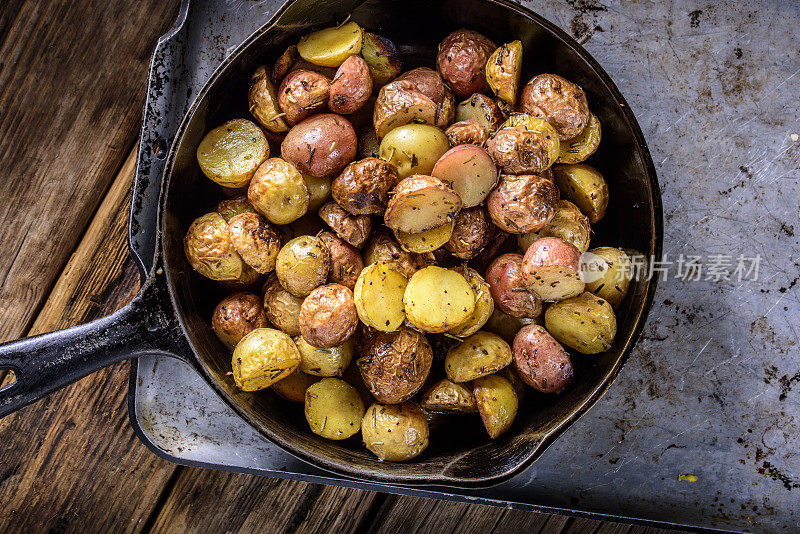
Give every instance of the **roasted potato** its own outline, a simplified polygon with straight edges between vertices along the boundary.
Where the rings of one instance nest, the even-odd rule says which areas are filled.
[[[304,403],[306,391],[309,387],[320,380],[320,377],[311,376],[304,373],[297,369],[286,377],[273,384],[272,389],[275,393],[285,400],[296,403]]]
[[[370,128],[366,130],[359,136],[357,154],[362,158],[378,158],[380,155],[380,142],[373,128]]]
[[[228,222],[235,216],[244,213],[256,213],[254,207],[248,202],[246,194],[220,201],[216,206],[215,211],[220,214],[225,221]]]
[[[356,22],[349,22],[339,26],[326,28],[304,36],[297,45],[297,51],[302,58],[317,65],[328,67],[338,67],[350,56],[359,54],[361,50],[364,31]]]
[[[439,114],[438,120],[443,122],[436,122],[436,125],[443,128],[450,124],[454,116],[455,100],[452,93],[438,72],[425,67],[418,67],[402,74],[398,77],[398,81],[408,81],[414,84],[417,89],[433,101],[439,108],[438,112]]]
[[[233,379],[239,388],[248,392],[264,389],[292,373],[300,365],[300,353],[289,335],[281,331],[269,328],[256,328],[241,339],[233,351],[232,360]]]
[[[522,265],[523,255],[510,253],[501,255],[494,259],[486,271],[485,280],[489,284],[492,297],[497,308],[511,316],[518,317],[536,318],[542,313],[542,301],[534,294],[528,290],[524,282],[522,271]]]
[[[445,332],[465,322],[475,310],[476,302],[476,294],[463,275],[455,271],[435,266],[430,266],[416,272],[407,283],[403,298],[406,315],[410,323],[422,331],[438,333]]]
[[[300,335],[299,318],[301,308],[304,298],[294,296],[283,288],[276,275],[272,274],[268,279],[264,286],[264,307],[267,317],[271,323],[279,329],[291,336],[296,336]]]
[[[450,330],[449,334],[464,338],[472,335],[482,328],[493,314],[494,308],[494,302],[490,290],[490,286],[475,270],[465,266],[456,268],[456,270],[462,274],[471,286],[476,295],[476,302],[474,311],[465,321]]]
[[[386,404],[399,404],[409,399],[420,390],[429,374],[433,360],[433,352],[424,335],[417,331],[402,325],[396,332],[380,332],[371,337],[363,351],[363,355],[356,362],[365,383],[374,397],[380,402]]]
[[[504,176],[497,187],[489,195],[486,203],[488,211],[493,221],[500,229],[513,234],[522,234],[539,231],[554,218],[559,198],[559,193],[553,182],[538,175],[524,175],[520,176]]]
[[[250,82],[248,94],[249,111],[259,123],[268,130],[275,133],[282,133],[288,131],[289,127],[284,117],[278,101],[278,97],[275,86],[270,79],[265,66],[261,66],[256,69],[253,75]]]
[[[212,328],[219,339],[228,346],[232,348],[246,335],[256,328],[266,328],[268,324],[261,297],[253,293],[247,292],[236,292],[224,298],[216,307],[212,315]]]
[[[400,179],[404,179],[415,174],[424,175],[430,174],[439,158],[449,150],[449,142],[446,136],[439,128],[423,124],[408,124],[392,129],[382,140],[379,147],[380,158],[388,162],[394,166]]]
[[[595,152],[599,146],[602,136],[600,120],[594,114],[590,114],[589,120],[583,131],[574,138],[561,142],[560,147],[560,152],[557,163],[564,163],[571,164],[583,162]]]
[[[446,223],[451,222],[462,206],[461,198],[441,180],[432,176],[414,175],[402,180],[395,188],[384,215],[385,224],[391,229],[412,234],[439,227]]]
[[[445,128],[451,124],[455,113],[455,100],[436,72],[429,69],[420,68],[407,72],[400,78],[384,86],[380,91],[374,108],[373,121],[377,137],[382,138],[393,129],[414,122]]]
[[[489,97],[479,93],[475,93],[465,100],[458,104],[455,111],[455,120],[459,122],[471,120],[477,121],[483,128],[486,132],[487,136],[494,132],[502,123],[505,119],[504,115],[496,102]]]
[[[184,249],[186,257],[192,267],[200,274],[212,280],[220,281],[237,279],[242,275],[244,263],[232,244],[228,225],[218,213],[212,212],[197,218],[190,226],[184,239]]]
[[[333,199],[343,208],[354,215],[382,214],[386,209],[389,193],[400,181],[394,165],[377,158],[366,158],[349,164],[344,170],[333,182]]]
[[[458,145],[469,144],[476,145],[480,147],[484,146],[488,138],[488,134],[478,121],[474,119],[467,119],[469,120],[460,121],[453,124],[446,129],[445,133],[451,146],[454,147]]]
[[[488,241],[491,223],[488,214],[483,206],[476,206],[463,209],[455,216],[452,233],[449,239],[444,245],[446,250],[457,257],[466,260],[473,258],[481,251]]]
[[[527,250],[523,259],[522,266],[523,279],[527,288],[545,302],[559,301],[579,295],[584,291],[584,284],[581,273],[581,252],[572,244],[555,237],[544,237],[534,242]]]
[[[364,265],[361,255],[357,249],[331,232],[322,232],[317,236],[324,243],[330,252],[331,260],[331,266],[328,277],[328,282],[333,283],[340,284],[353,290],[357,279],[363,269]]]
[[[419,402],[421,408],[428,411],[438,412],[471,413],[477,411],[477,405],[471,389],[463,385],[447,379],[441,379],[428,388],[422,395]]]
[[[296,63],[299,56],[297,52],[297,45],[291,45],[280,55],[274,64],[270,74],[270,78],[274,86],[279,86],[284,77],[289,73],[293,65]]]
[[[296,167],[290,163],[279,158],[271,158],[263,163],[254,174],[247,192],[247,197],[252,206],[271,222],[278,225],[285,225],[299,218],[307,212],[309,204],[309,192],[303,177]]]
[[[594,354],[606,351],[611,348],[617,329],[616,319],[612,306],[602,298],[588,292],[575,297],[558,302],[549,306],[545,313],[545,326],[552,336],[563,344],[585,354]]]
[[[521,125],[508,125],[500,128],[489,137],[486,143],[486,149],[496,163],[506,174],[519,175],[539,173],[549,168],[557,159],[559,152],[558,139],[542,129],[534,129]]]
[[[332,83],[325,76],[309,70],[299,69],[291,72],[283,79],[277,93],[278,103],[288,123],[293,125],[316,113],[320,113],[328,103]]]
[[[364,251],[364,263],[368,265],[374,263],[381,262],[385,262],[393,269],[409,279],[416,271],[433,264],[433,260],[429,255],[412,253],[404,250],[398,242],[393,238],[389,232],[385,230],[378,230],[372,234],[369,242]]]
[[[281,247],[279,234],[272,228],[265,218],[256,213],[243,213],[233,217],[228,223],[231,243],[244,262],[261,274],[267,274],[273,271],[278,253]]]
[[[454,222],[450,221],[439,227],[424,231],[419,233],[411,234],[395,230],[394,234],[398,242],[403,249],[413,253],[422,254],[433,252],[446,244],[449,240],[452,234],[454,226]]]
[[[330,85],[328,107],[333,113],[346,114],[354,113],[367,103],[372,93],[373,84],[368,65],[361,56],[353,55],[346,59],[338,69]]]
[[[234,119],[208,132],[197,148],[197,159],[202,171],[208,178],[222,186],[233,188],[239,188],[247,185],[261,163],[269,157],[269,146],[262,130],[254,123],[245,119]]]
[[[324,377],[341,377],[344,371],[350,364],[353,354],[353,346],[352,341],[348,339],[339,345],[327,348],[319,348],[310,344],[301,336],[297,336],[294,340],[301,356],[301,360],[299,370],[309,375]]]
[[[558,165],[553,168],[554,182],[565,196],[572,202],[577,205],[588,218],[591,223],[597,223],[605,214],[609,200],[609,191],[606,181],[600,173],[588,165],[580,163]]]
[[[352,291],[343,285],[337,284],[327,284],[313,290],[305,299],[301,307],[299,322],[302,337],[311,345],[318,348],[329,348],[340,345],[354,333],[358,323],[358,317]]]
[[[283,159],[293,164],[304,174],[308,174],[315,177],[332,177],[340,173],[345,166],[355,159],[357,139],[354,129],[347,119],[338,115],[330,114],[319,114],[311,117],[293,126],[281,143],[281,154]]]
[[[518,235],[518,242],[520,247],[524,252],[535,241],[544,237],[557,237],[573,245],[582,253],[588,251],[591,233],[591,228],[588,219],[573,202],[562,200],[557,203],[555,216],[540,231]]]
[[[492,41],[477,32],[461,29],[450,33],[440,44],[436,60],[437,70],[441,73],[442,77],[452,88],[457,97],[464,98],[474,93],[488,92],[487,75],[485,71],[488,59],[496,47]]]
[[[506,313],[496,306],[491,316],[482,329],[497,334],[510,344],[512,343],[519,330],[524,326],[540,320],[541,318],[534,319],[523,317],[515,317]]]
[[[368,408],[364,416],[361,426],[362,435],[365,446],[382,461],[403,461],[411,459],[422,453],[428,447],[429,431],[427,421],[421,409],[416,405],[409,403],[398,405],[383,405],[375,403]]]
[[[468,144],[452,147],[440,157],[434,166],[431,175],[440,179],[457,193],[461,199],[464,207],[472,207],[481,204],[492,189],[497,185],[498,177],[497,169],[490,155],[481,147]]]
[[[515,418],[518,408],[518,398],[512,385],[508,380],[496,375],[490,375],[473,381],[473,391],[480,416],[489,436],[493,439],[509,429]]]
[[[521,113],[513,113],[502,126],[504,127],[521,127],[527,131],[537,134],[546,152],[546,160],[544,164],[545,169],[536,172],[543,172],[551,167],[556,161],[560,155],[560,143],[557,131],[544,119],[527,114]]]
[[[618,308],[627,294],[632,275],[632,267],[630,259],[626,253],[618,248],[606,247],[600,247],[591,250],[585,263],[584,278],[586,285],[586,290],[606,300],[614,309]]]
[[[522,328],[517,334],[513,343],[514,364],[518,375],[526,384],[543,393],[560,393],[573,377],[573,368],[569,354],[547,331],[544,327],[537,325],[529,325]]]
[[[581,133],[589,121],[590,114],[585,93],[579,86],[555,74],[541,74],[532,78],[523,89],[520,102],[520,108],[525,113],[539,117],[550,123],[558,133],[559,139],[564,140],[572,139]]]
[[[342,208],[339,204],[334,201],[330,201],[322,206],[318,212],[321,219],[342,239],[351,245],[357,248],[361,248],[369,237],[372,229],[372,219],[367,215],[352,215]]]
[[[309,203],[307,212],[309,213],[317,211],[331,196],[332,190],[332,178],[328,177],[317,178],[310,175],[304,175],[303,179],[306,185],[309,195]]]
[[[282,286],[289,292],[298,297],[306,297],[316,288],[324,284],[327,279],[331,263],[330,253],[327,247],[319,238],[312,236],[300,236],[287,243],[281,248],[276,261],[275,272]]]
[[[405,319],[405,313],[403,298],[408,280],[404,276],[384,262],[370,264],[364,268],[358,278],[354,290],[354,298],[358,315],[361,321],[371,327],[383,332],[390,332],[398,329]]]
[[[495,373],[512,363],[513,358],[511,346],[499,336],[490,332],[480,331],[468,337],[448,351],[445,360],[445,369],[448,379],[458,383],[466,382]]]
[[[519,82],[522,66],[522,53],[523,49],[521,41],[516,40],[510,43],[504,44],[495,50],[488,58],[485,70],[486,80],[489,86],[498,97],[512,106],[516,104]]]
[[[365,31],[360,54],[367,64],[375,86],[379,87],[385,85],[401,73],[403,64],[402,57],[399,51],[392,41],[384,37],[374,34]]]
[[[349,438],[359,432],[365,411],[363,401],[355,388],[346,382],[338,378],[324,378],[307,388],[305,396],[305,415],[312,432],[322,437],[333,440],[341,440]]]

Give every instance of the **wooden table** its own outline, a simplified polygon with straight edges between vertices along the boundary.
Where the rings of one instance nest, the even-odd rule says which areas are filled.
[[[46,1],[7,0],[0,5],[0,221],[0,341],[4,341],[79,324],[105,315],[124,305],[138,290],[138,276],[128,251],[127,224],[137,136],[140,126],[148,64],[156,39],[171,25],[176,13],[177,1],[150,0],[111,2],[98,0]],[[664,532],[656,529],[330,487],[173,465],[153,455],[136,439],[129,425],[126,407],[128,363],[108,368],[0,421],[1,460],[0,465],[0,529],[10,532],[115,531],[321,531],[453,531],[457,528],[481,532]]]

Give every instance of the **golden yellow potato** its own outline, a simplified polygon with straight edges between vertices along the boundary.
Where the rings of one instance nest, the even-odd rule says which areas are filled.
[[[627,294],[632,275],[632,267],[630,259],[627,254],[618,248],[608,247],[598,247],[590,251],[585,265],[590,270],[584,273],[586,284],[586,290],[606,300],[614,309],[618,308]]]
[[[490,375],[473,381],[473,391],[480,416],[489,436],[493,439],[509,429],[515,418],[518,408],[518,399],[513,386],[508,380],[496,375]]]
[[[445,370],[449,379],[455,382],[466,382],[495,373],[509,365],[513,359],[513,355],[510,345],[499,336],[489,332],[479,331],[452,348],[448,352],[445,359]]]
[[[255,209],[252,206],[247,199],[246,195],[241,195],[220,201],[214,210],[221,215],[226,222],[235,216],[244,213],[256,213]]]
[[[199,274],[215,281],[236,280],[242,275],[244,263],[231,242],[228,225],[219,213],[213,212],[200,217],[191,224],[184,240],[184,248],[187,259],[191,265]]]
[[[352,339],[348,339],[341,344],[330,348],[320,348],[312,346],[301,336],[297,336],[294,340],[297,346],[301,356],[300,371],[309,375],[324,377],[340,377],[352,360],[353,350]]]
[[[590,114],[589,121],[583,131],[574,138],[561,142],[560,147],[560,152],[557,163],[566,163],[571,164],[583,162],[595,152],[599,146],[602,136],[600,120],[594,114]]]
[[[232,368],[234,381],[238,387],[244,391],[256,391],[266,388],[289,375],[299,366],[301,359],[300,354],[295,344],[287,334],[278,330],[267,328],[257,328],[249,333],[237,344],[232,357]]]
[[[422,411],[418,406],[408,403],[397,405],[383,405],[375,403],[368,408],[363,418],[361,426],[362,436],[365,446],[381,460],[388,461],[403,461],[411,459],[422,453],[428,447],[429,433],[427,421]]]
[[[445,332],[462,323],[475,311],[476,294],[463,275],[453,270],[446,269],[436,266],[429,266],[415,273],[408,282],[403,297],[403,302],[408,320],[421,331],[438,333]]]
[[[466,386],[447,379],[441,379],[424,392],[419,403],[421,408],[431,411],[442,412],[471,413],[477,411],[477,405],[471,389]]]
[[[237,188],[246,186],[258,168],[269,156],[269,146],[262,130],[254,123],[245,119],[234,119],[208,132],[199,145],[197,151],[197,159],[201,169],[206,176],[215,182],[226,187]]]
[[[275,266],[275,272],[282,286],[290,293],[298,297],[304,297],[308,295],[315,289],[326,282],[331,263],[330,252],[323,242],[318,237],[305,235],[294,239],[283,246],[278,254]]]
[[[280,249],[280,237],[277,231],[261,215],[254,213],[242,213],[231,218],[228,224],[231,241],[235,249],[245,263],[261,274],[268,274],[274,270],[276,259]]]
[[[251,113],[262,126],[271,132],[280,133],[288,131],[289,127],[278,104],[278,100],[275,86],[270,79],[265,66],[260,66],[256,70],[251,79],[249,88],[248,97],[249,109]]]
[[[611,348],[617,329],[616,318],[612,306],[606,301],[600,297],[591,293],[585,292],[578,296],[557,302],[550,305],[545,312],[545,326],[548,332],[559,342],[585,354],[595,354],[607,351]]]
[[[306,174],[302,176],[309,194],[309,202],[307,210],[310,213],[315,211],[323,205],[331,196],[333,179],[329,177],[319,178]]]
[[[443,225],[432,229],[413,234],[406,233],[399,230],[395,231],[395,236],[398,242],[405,251],[421,254],[431,252],[443,246],[450,240],[454,227],[454,221],[452,220]]]
[[[362,28],[353,21],[339,26],[323,29],[304,36],[297,45],[297,51],[302,58],[316,65],[327,67],[338,67],[351,55],[359,54],[362,48],[363,34]]]
[[[556,206],[555,216],[541,229],[537,232],[532,232],[518,235],[518,244],[524,252],[533,242],[544,237],[556,237],[573,245],[582,253],[588,250],[591,234],[591,227],[588,219],[575,204],[566,200],[560,200]]]
[[[358,278],[354,290],[354,297],[358,314],[361,321],[368,326],[384,332],[389,332],[399,329],[406,317],[403,300],[408,281],[405,276],[393,269],[385,262],[377,262],[364,268]]]
[[[491,89],[499,98],[512,105],[516,104],[520,76],[522,67],[522,53],[523,49],[521,41],[516,40],[512,42],[502,45],[493,52],[487,61],[485,69],[486,79]]]
[[[311,376],[303,373],[298,369],[286,377],[273,384],[272,388],[275,393],[285,400],[296,403],[304,403],[306,391],[311,385],[319,381],[320,377]]]
[[[510,344],[512,343],[517,333],[523,326],[536,323],[536,320],[526,317],[515,317],[504,312],[497,307],[495,307],[494,311],[489,319],[483,328],[487,331],[497,334]]]
[[[609,198],[609,191],[606,181],[600,173],[590,166],[582,163],[576,164],[561,164],[553,167],[554,182],[567,199],[576,204],[589,219],[590,223],[594,223],[602,219],[608,206]]]
[[[546,169],[552,166],[557,160],[560,154],[560,143],[557,131],[553,126],[544,119],[527,114],[522,113],[511,115],[502,127],[520,127],[527,131],[537,133],[547,153],[547,161],[544,167]]]
[[[379,229],[374,232],[364,250],[364,264],[367,265],[381,261],[387,262],[391,268],[408,278],[415,272],[420,269],[433,264],[434,260],[431,254],[418,254],[405,251],[391,235],[389,231]]]
[[[309,201],[309,192],[304,179],[302,175],[295,166],[279,158],[271,158],[260,165],[251,180],[247,195],[249,201],[257,211],[263,215],[273,224],[284,225],[292,222],[304,215],[308,211]]]
[[[464,322],[449,330],[450,334],[460,337],[468,337],[475,333],[483,327],[492,315],[494,311],[494,301],[491,295],[489,284],[474,269],[467,267],[460,267],[455,269],[462,274],[471,286],[476,295],[476,302],[474,311]]]
[[[368,66],[375,85],[379,87],[387,83],[399,75],[402,70],[402,57],[395,44],[385,37],[367,32],[365,32],[361,51],[361,55],[366,62]]]
[[[379,151],[380,158],[393,164],[397,171],[397,175],[401,180],[414,174],[429,175],[439,158],[450,149],[449,140],[443,131],[438,127],[425,124],[407,124],[390,130],[381,141]]]
[[[357,390],[346,382],[338,378],[325,378],[307,388],[305,398],[305,416],[313,433],[332,440],[342,440],[348,438],[357,433],[360,429],[365,410],[363,402]]]

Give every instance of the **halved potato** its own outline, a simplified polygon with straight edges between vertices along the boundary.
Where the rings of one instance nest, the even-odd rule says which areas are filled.
[[[604,299],[615,309],[621,304],[627,293],[632,276],[632,268],[630,259],[626,253],[618,248],[608,247],[601,247],[590,250],[584,262],[585,266],[583,274],[586,285],[586,290]]]
[[[546,302],[558,301],[576,296],[582,293],[585,285],[581,276],[581,252],[573,245],[555,237],[545,237],[534,242],[527,250],[522,263],[522,272],[525,286],[542,300]]]
[[[375,86],[379,87],[384,85],[399,75],[402,70],[403,63],[401,54],[393,42],[382,36],[376,35],[365,31],[360,54],[367,64],[373,79]]]
[[[466,382],[498,372],[512,362],[513,358],[512,350],[508,343],[499,336],[489,332],[479,331],[452,348],[447,353],[445,360],[445,370],[449,379],[455,382]]]
[[[384,332],[389,332],[399,329],[406,317],[403,301],[404,294],[408,281],[405,276],[393,269],[385,262],[378,262],[364,268],[358,278],[354,290],[354,297],[359,318],[368,326]]]
[[[407,284],[403,298],[403,302],[408,320],[417,328],[426,332],[445,332],[462,323],[474,312],[476,295],[474,291],[463,275],[455,271],[435,266],[429,266],[415,273]]]
[[[576,164],[566,164],[558,165],[553,168],[554,181],[563,194],[572,202],[577,205],[588,218],[591,223],[595,223],[603,217],[607,208],[609,200],[609,190],[606,182],[602,175],[589,165],[580,163]]]
[[[523,251],[527,250],[533,242],[544,237],[556,237],[572,244],[582,253],[588,250],[591,234],[591,228],[588,219],[575,204],[566,200],[561,200],[557,203],[555,216],[541,229],[537,232],[518,235],[518,244]]]
[[[257,328],[250,332],[237,344],[232,356],[232,364],[233,378],[237,386],[244,391],[256,391],[266,388],[289,375],[299,366],[301,360],[299,352],[295,344],[287,334],[278,330],[267,328]]]
[[[289,127],[279,106],[276,89],[269,77],[266,67],[262,65],[256,69],[251,79],[248,94],[249,109],[251,113],[262,126],[271,132],[280,133],[288,131]]]
[[[447,379],[441,379],[424,392],[419,402],[421,408],[431,411],[442,412],[470,413],[477,411],[477,406],[474,395],[470,389],[462,384],[456,383]]]
[[[233,188],[245,187],[258,168],[269,156],[269,146],[262,130],[254,123],[245,119],[234,119],[208,132],[197,148],[197,159],[201,169],[207,177],[222,186]]]
[[[488,153],[481,147],[470,144],[456,146],[444,153],[436,163],[431,171],[431,175],[440,179],[457,193],[463,202],[463,206],[468,208],[479,205],[497,184],[498,178],[497,167]]]
[[[599,146],[602,137],[601,124],[597,116],[591,113],[588,123],[582,132],[574,138],[561,142],[560,147],[560,152],[557,163],[566,163],[571,164],[583,162],[596,151]]]
[[[432,176],[414,175],[401,181],[395,188],[384,215],[385,224],[394,230],[412,234],[439,227],[447,223],[451,222],[462,206],[461,198],[441,180]]]
[[[338,378],[325,378],[307,388],[305,398],[305,416],[313,433],[332,440],[342,440],[350,437],[359,432],[365,411],[363,402],[357,390],[346,382]]]
[[[473,381],[473,392],[481,419],[490,437],[494,439],[510,428],[518,409],[518,398],[512,385],[508,380],[496,375],[490,375]]]
[[[393,129],[386,134],[381,141],[378,150],[380,158],[394,165],[401,180],[415,174],[424,175],[430,174],[439,158],[449,150],[449,142],[443,131],[437,127],[424,124],[407,124]]]
[[[521,41],[516,40],[510,43],[504,44],[495,50],[488,59],[485,70],[486,79],[490,87],[499,98],[512,105],[516,104],[517,94],[522,64],[522,53],[523,49]]]
[[[476,120],[485,130],[488,135],[494,132],[501,124],[505,117],[495,101],[489,97],[479,93],[475,93],[468,99],[458,104],[455,111],[455,121],[459,122],[470,120]]]
[[[584,354],[594,354],[606,351],[611,348],[617,329],[616,319],[612,306],[605,300],[591,293],[586,292],[578,296],[555,303],[549,306],[545,313],[545,326],[549,333],[558,341]]]
[[[503,125],[503,127],[520,127],[527,131],[537,133],[547,151],[547,162],[544,169],[551,167],[556,161],[560,154],[560,143],[557,131],[553,126],[544,119],[527,114],[521,113],[516,114],[512,114]]]
[[[441,226],[415,234],[406,233],[401,231],[395,231],[395,236],[398,242],[405,251],[421,254],[431,252],[438,249],[448,242],[452,234],[454,226],[454,222],[450,221]]]
[[[456,268],[465,278],[473,289],[476,295],[476,302],[474,311],[464,322],[451,329],[449,333],[462,338],[470,336],[483,327],[492,315],[494,311],[494,301],[491,295],[489,284],[473,269],[465,266]]]
[[[323,29],[304,36],[297,45],[297,51],[302,58],[314,64],[327,67],[338,67],[351,55],[359,54],[362,48],[363,34],[362,28],[356,22],[349,22],[339,26]]]

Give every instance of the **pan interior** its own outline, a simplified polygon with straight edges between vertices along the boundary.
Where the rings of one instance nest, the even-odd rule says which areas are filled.
[[[295,0],[286,6],[272,23],[258,31],[225,62],[208,83],[185,120],[177,138],[162,219],[165,261],[174,303],[187,336],[211,385],[255,428],[296,456],[344,475],[385,482],[421,484],[484,485],[508,477],[540,453],[555,436],[582,413],[602,393],[618,371],[630,349],[649,306],[651,283],[642,281],[632,283],[629,296],[618,311],[618,333],[612,351],[597,356],[574,355],[575,370],[575,382],[560,396],[540,395],[529,389],[512,428],[496,440],[489,440],[476,417],[460,417],[432,433],[430,447],[418,459],[405,463],[380,462],[354,438],[341,442],[327,441],[310,433],[300,405],[287,403],[268,390],[250,395],[239,391],[227,374],[231,368],[229,351],[219,342],[210,327],[210,316],[215,305],[228,291],[195,274],[183,254],[183,236],[194,218],[212,210],[222,195],[221,189],[202,175],[194,154],[205,132],[232,118],[250,118],[247,108],[247,83],[256,66],[273,61],[284,49],[308,31],[342,22],[348,15],[368,30],[388,37],[400,46],[408,67],[433,66],[437,43],[451,30],[466,28],[482,32],[498,44],[520,38],[525,47],[523,81],[540,72],[556,72],[584,87],[591,107],[603,125],[603,142],[590,162],[607,178],[612,197],[606,217],[593,227],[592,246],[613,245],[651,255],[659,251],[660,209],[652,166],[636,122],[605,74],[569,37],[539,18],[503,2],[482,0],[455,0],[433,3],[426,0],[371,0],[367,2],[313,2],[309,0]]]

